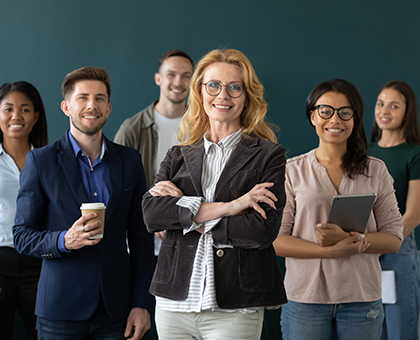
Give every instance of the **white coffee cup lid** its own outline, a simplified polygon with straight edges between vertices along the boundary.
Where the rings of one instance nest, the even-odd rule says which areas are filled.
[[[82,203],[80,209],[106,209],[106,207],[104,203]]]

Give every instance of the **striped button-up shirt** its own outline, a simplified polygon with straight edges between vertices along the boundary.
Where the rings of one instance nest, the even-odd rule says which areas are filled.
[[[203,310],[210,310],[225,311],[229,312],[234,310],[219,309],[216,300],[214,277],[213,248],[213,241],[211,233],[212,228],[218,224],[221,218],[219,218],[205,222],[205,234],[201,235],[197,248],[187,299],[180,302],[156,296],[157,304],[163,310],[179,312],[199,312]],[[225,138],[216,144],[211,142],[204,136],[204,145],[205,153],[203,158],[202,177],[202,188],[205,202],[213,202],[215,190],[221,174],[232,153],[236,147],[241,138],[241,131],[238,131]],[[190,209],[193,214],[196,215],[200,207],[203,197],[198,197],[184,196],[178,201],[177,205]],[[191,232],[202,226],[193,222],[189,229],[184,229],[184,234]],[[249,313],[258,310],[258,308],[241,309],[240,312]]]

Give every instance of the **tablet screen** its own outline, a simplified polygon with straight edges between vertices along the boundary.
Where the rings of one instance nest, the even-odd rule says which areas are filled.
[[[334,196],[327,222],[328,223],[333,223],[341,227],[345,231],[349,232],[354,231],[361,233],[365,233],[366,226],[376,198],[376,194],[372,193],[370,194],[348,195],[340,195]]]

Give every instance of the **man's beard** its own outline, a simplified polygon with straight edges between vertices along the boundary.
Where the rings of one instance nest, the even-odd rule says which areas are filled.
[[[174,100],[170,97],[169,93],[166,97],[170,102],[177,105],[182,103],[186,102],[186,100],[188,96],[188,95],[184,98],[180,100]],[[185,91],[184,87],[180,88],[181,90]],[[169,91],[171,91],[171,88],[169,88]]]
[[[185,98],[181,100],[176,101],[172,99],[168,96],[167,98],[171,103],[176,104],[177,104],[177,105],[182,103],[185,102],[186,102],[186,98]]]
[[[86,126],[82,124],[78,124],[81,122],[76,122],[71,118],[70,117],[71,124],[79,131],[86,135],[91,136],[92,136],[98,133],[102,128],[105,124],[106,120],[99,124],[91,127]]]

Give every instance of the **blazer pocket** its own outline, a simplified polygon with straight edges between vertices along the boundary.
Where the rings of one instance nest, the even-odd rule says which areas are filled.
[[[246,169],[244,170],[238,171],[231,181],[231,192],[234,197],[237,198],[245,194],[251,190],[256,184],[260,183],[261,178],[262,174],[262,171],[258,169]]]
[[[167,284],[172,280],[176,266],[176,264],[178,261],[179,245],[177,241],[170,239],[164,239],[162,242],[158,258],[157,265],[154,275],[153,280],[154,282],[162,284]]]
[[[262,250],[252,249],[239,249],[239,282],[242,289],[248,292],[257,292],[264,293],[272,291],[274,289],[275,279],[275,261],[278,259],[274,258],[273,247]]]

